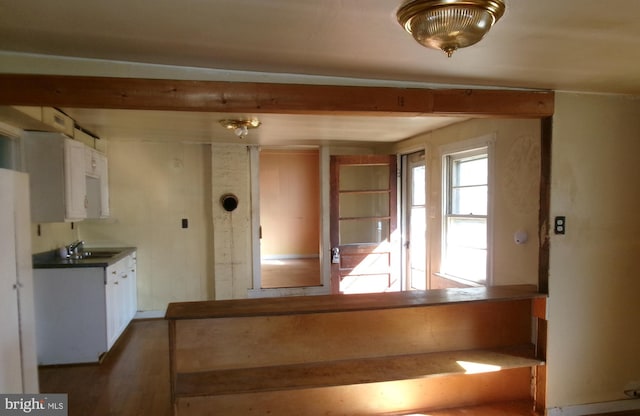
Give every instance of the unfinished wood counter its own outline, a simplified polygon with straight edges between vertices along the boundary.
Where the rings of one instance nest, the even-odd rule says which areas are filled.
[[[262,414],[294,415],[355,414],[394,414],[502,402],[525,401],[534,404],[537,371],[544,363],[534,325],[546,298],[530,286],[504,286],[499,287],[356,295],[341,295],[172,303],[168,308],[172,398],[176,415],[224,414],[229,415]]]

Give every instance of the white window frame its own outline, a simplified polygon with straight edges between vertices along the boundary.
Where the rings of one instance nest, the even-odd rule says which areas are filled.
[[[446,145],[440,147],[442,183],[441,197],[442,201],[441,212],[441,244],[440,271],[437,275],[469,286],[491,286],[493,282],[493,229],[494,217],[493,212],[494,200],[493,196],[494,192],[495,174],[494,165],[495,133]],[[449,158],[461,159],[478,154],[486,154],[488,167],[487,190],[487,206],[486,225],[487,229],[486,256],[486,280],[481,282],[447,274],[445,267],[448,214],[450,194],[449,184],[450,180],[449,169]]]

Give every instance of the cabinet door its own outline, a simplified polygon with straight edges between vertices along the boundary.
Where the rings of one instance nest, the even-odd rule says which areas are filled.
[[[0,243],[0,369],[0,393],[22,393],[22,378],[18,306],[17,281],[17,273],[15,257],[15,243],[14,202],[13,185],[10,175],[5,175],[0,172],[0,218]]]
[[[134,253],[127,258],[127,273],[126,296],[126,312],[127,320],[126,325],[134,318],[137,311],[137,282],[136,259],[136,254]]]
[[[118,313],[117,328],[118,336],[122,334],[128,323],[128,315],[127,300],[128,284],[129,280],[125,262],[121,262],[122,265],[119,271],[119,284],[117,288],[117,303]]]
[[[108,164],[106,156],[102,153],[96,152],[95,156],[97,164],[97,169],[100,181],[100,217],[105,218],[110,216],[109,190],[108,173]]]
[[[98,164],[96,156],[97,152],[96,150],[89,147],[85,145],[85,174],[88,176],[92,176],[99,177],[98,170]]]
[[[118,328],[119,330],[120,312],[118,295],[119,293],[119,266],[120,262],[106,268],[106,273],[105,301],[106,305],[107,335],[107,349],[111,349],[119,335]]]
[[[66,217],[65,188],[65,147],[64,143],[65,139],[62,135],[38,132],[25,132],[21,141],[25,169],[29,175],[31,206],[31,216],[33,222],[64,222]]]
[[[87,212],[87,218],[105,218],[110,215],[109,204],[108,173],[107,160],[105,155],[93,149],[87,147],[85,150],[85,169],[87,204],[86,210]]]
[[[86,218],[86,205],[85,158],[85,144],[69,139],[65,139],[65,188],[66,216],[68,220],[76,220]]]

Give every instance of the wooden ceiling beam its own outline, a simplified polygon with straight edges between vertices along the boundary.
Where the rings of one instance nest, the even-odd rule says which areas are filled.
[[[386,87],[340,86],[235,82],[174,80],[19,74],[0,74],[0,105],[28,105],[62,107],[219,112],[226,113],[327,114],[352,115],[388,115],[409,116],[432,115],[436,116],[457,115],[487,117],[540,118],[553,115],[554,105],[554,92],[536,91],[466,89],[430,89]]]

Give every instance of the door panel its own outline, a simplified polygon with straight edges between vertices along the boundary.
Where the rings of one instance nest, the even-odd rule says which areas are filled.
[[[397,196],[396,159],[395,155],[331,156],[331,242],[334,252],[332,258],[332,293],[368,293],[400,290],[400,281],[398,275],[396,232],[396,200]]]

